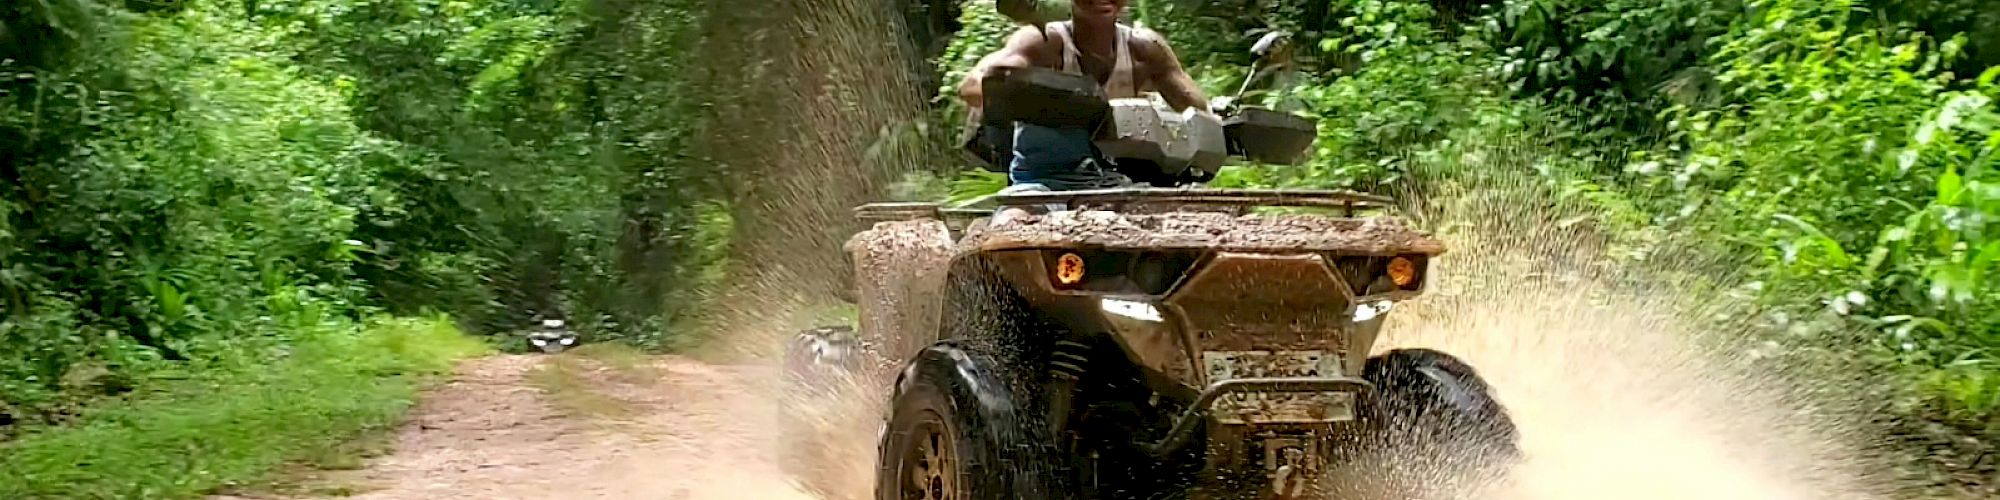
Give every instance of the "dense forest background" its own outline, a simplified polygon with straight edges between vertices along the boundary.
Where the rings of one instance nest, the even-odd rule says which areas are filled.
[[[354,390],[353,404],[324,408],[278,397],[238,403],[274,431],[315,433],[300,446],[337,439],[347,420],[389,420],[406,400],[370,377],[428,372],[469,348],[429,349],[456,328],[507,346],[511,333],[543,317],[563,317],[594,338],[665,350],[688,347],[739,316],[809,304],[841,285],[831,271],[850,206],[868,198],[960,198],[996,188],[994,176],[964,171],[950,150],[960,111],[938,92],[1010,30],[986,0],[828,0],[755,6],[724,0],[25,0],[0,8],[0,437],[20,435],[5,470],[68,470],[43,484],[90,482],[92,468],[63,468],[77,442],[62,435],[194,391],[312,381],[313,391]],[[1251,98],[1320,119],[1318,151],[1304,167],[1230,169],[1217,185],[1358,188],[1417,194],[1484,175],[1517,175],[1588,206],[1617,242],[1607,258],[1636,262],[1674,251],[1735,263],[1754,326],[1783,351],[1853,358],[1890,383],[1868,390],[1924,457],[1911,467],[1943,491],[1991,495],[2000,456],[2000,80],[2000,11],[1979,0],[1135,0],[1132,21],[1163,32],[1213,96],[1232,92],[1251,64],[1247,48],[1265,30],[1293,32],[1295,49]],[[259,470],[275,458],[247,455],[208,479],[124,477],[105,494],[186,495]],[[329,429],[286,429],[276,403],[329,423]],[[246,421],[196,404],[187,426]],[[159,465],[106,459],[101,471]]]

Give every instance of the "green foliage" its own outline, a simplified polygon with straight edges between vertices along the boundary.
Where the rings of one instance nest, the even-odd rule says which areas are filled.
[[[1654,116],[1669,104],[1702,104],[1715,97],[1713,75],[1703,64],[1712,50],[1712,39],[1729,31],[1731,21],[1744,14],[1746,7],[1740,0],[1712,1],[1691,0],[1635,1],[1508,0],[1500,3],[1481,21],[1500,50],[1500,61],[1518,88],[1563,104],[1593,111],[1587,119],[1590,127],[1613,127],[1633,135],[1648,136],[1658,133]]]
[[[1007,175],[983,170],[968,170],[950,182],[946,203],[953,204],[961,204],[970,202],[982,197],[996,194],[1008,185]]]
[[[1005,41],[1019,27],[1000,14],[993,0],[967,0],[961,3],[960,30],[951,40],[936,63],[943,77],[933,104],[940,113],[940,124],[956,127],[964,123],[966,111],[958,97],[957,88],[965,76],[982,58],[1003,46]]]
[[[361,329],[332,328],[301,334],[289,354],[272,366],[205,372],[188,379],[162,383],[124,401],[108,404],[72,427],[41,429],[0,447],[0,468],[10,472],[0,478],[0,497],[19,499],[151,498],[197,498],[216,487],[255,480],[277,465],[326,453],[360,432],[391,427],[411,404],[417,387],[446,373],[454,360],[484,351],[482,344],[459,333],[445,317],[417,320],[388,320]]]
[[[403,158],[397,146],[371,138],[347,120],[346,97],[337,86],[302,77],[270,56],[277,42],[238,20],[200,9],[123,24],[103,23],[95,37],[80,43],[78,63],[35,67],[11,63],[1,72],[18,75],[0,102],[0,128],[24,144],[8,170],[9,241],[5,264],[10,302],[4,333],[11,341],[0,347],[0,377],[10,381],[0,400],[32,411],[57,402],[53,393],[74,362],[91,359],[133,369],[163,361],[205,363],[283,337],[288,329],[316,327],[341,312],[358,310],[359,283],[353,281],[356,215],[388,201],[378,174]],[[99,11],[105,20],[125,19],[116,11]]]
[[[695,206],[722,193],[718,176],[686,151],[700,111],[691,90],[689,46],[700,16],[693,2],[670,0],[624,4],[495,1],[460,3],[401,1],[360,4],[318,0],[256,4],[255,18],[265,25],[293,31],[302,56],[312,71],[355,80],[358,119],[375,132],[425,151],[423,168],[400,172],[393,187],[409,205],[371,215],[379,222],[363,229],[362,241],[387,243],[357,270],[373,284],[379,301],[400,313],[446,305],[481,331],[506,331],[526,325],[533,315],[562,315],[599,330],[599,338],[657,337],[673,291],[692,287],[701,267],[675,258],[693,252],[691,236],[702,222]],[[474,277],[485,282],[472,287],[457,286]]]
[[[1877,20],[1886,20],[1899,28],[1925,31],[1938,38],[1964,36],[1966,55],[1950,66],[1950,70],[1963,77],[1971,77],[1992,66],[2000,66],[2000,9],[1993,9],[1991,3],[1983,0],[1871,0],[1863,3],[1867,9],[1880,14]]]
[[[1561,121],[1555,113],[1540,106],[1533,96],[1517,96],[1507,91],[1511,71],[1495,48],[1478,36],[1451,36],[1432,27],[1438,22],[1437,13],[1427,2],[1367,1],[1351,3],[1349,12],[1338,21],[1346,33],[1316,41],[1323,52],[1352,54],[1361,64],[1351,71],[1338,70],[1309,79],[1295,89],[1278,89],[1265,102],[1292,98],[1305,105],[1300,112],[1321,122],[1316,153],[1303,169],[1270,169],[1244,181],[1256,185],[1374,188],[1400,182],[1407,173],[1399,156],[1426,154],[1476,136],[1503,136],[1523,133],[1530,124]],[[1556,142],[1574,135],[1560,132],[1545,139]]]
[[[1247,51],[1259,37],[1270,31],[1286,31],[1311,41],[1330,35],[1339,13],[1352,8],[1349,3],[1302,0],[1233,0],[1211,1],[1173,0],[1144,0],[1134,2],[1132,17],[1135,24],[1153,29],[1168,39],[1188,66],[1220,69],[1247,66],[1254,57]],[[1314,48],[1309,45],[1298,56],[1298,62],[1309,65],[1323,63]]]
[[[622,3],[517,1],[196,0],[141,8],[71,0],[10,4],[0,45],[0,229],[0,424],[73,420],[91,401],[145,388],[157,376],[263,364],[294,348],[301,334],[383,311],[407,316],[445,310],[477,333],[508,333],[542,315],[565,316],[595,338],[656,347],[668,344],[668,325],[695,308],[715,280],[729,228],[719,175],[687,151],[702,112],[686,51],[702,18],[701,4],[679,0]]]
[[[1992,348],[2000,347],[2000,285],[1990,278],[2000,247],[1988,222],[2000,217],[2000,206],[1992,202],[2000,159],[1993,155],[2000,138],[1992,84],[1961,81],[1945,70],[1963,45],[1957,38],[1940,41],[1923,33],[1877,23],[1841,2],[1757,2],[1761,14],[1740,20],[1712,57],[1725,99],[1715,107],[1677,105],[1670,110],[1668,126],[1680,148],[1642,157],[1630,168],[1640,180],[1672,195],[1682,204],[1702,207],[1691,222],[1693,228],[1729,236],[1729,242],[1764,252],[1764,299],[1778,308],[1800,313],[1827,311],[1882,330],[1881,344],[1901,366],[1916,368],[1919,385],[1950,413],[1991,422],[1996,381],[1967,369],[1993,370]]]

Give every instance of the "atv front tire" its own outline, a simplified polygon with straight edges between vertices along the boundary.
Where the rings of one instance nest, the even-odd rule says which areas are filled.
[[[1374,386],[1374,397],[1363,399],[1358,409],[1362,424],[1358,438],[1335,445],[1345,450],[1343,464],[1327,482],[1338,498],[1391,498],[1401,500],[1444,500],[1481,497],[1478,492],[1503,484],[1520,455],[1516,428],[1505,408],[1494,398],[1487,383],[1470,365],[1448,354],[1430,349],[1399,349],[1368,359],[1363,377]]]
[[[1022,405],[1028,400],[1015,390],[1015,376],[999,358],[977,349],[944,342],[925,349],[915,356],[897,384],[890,418],[882,435],[876,482],[876,500],[1037,500],[1062,498],[1066,491],[1045,425]]]
[[[1457,452],[1493,458],[1513,458],[1518,455],[1517,430],[1505,408],[1493,396],[1489,385],[1470,365],[1451,355],[1430,349],[1399,349],[1371,358],[1364,367],[1364,378],[1376,386],[1376,396],[1364,412],[1373,422],[1376,431],[1399,444],[1433,448],[1449,448]]]

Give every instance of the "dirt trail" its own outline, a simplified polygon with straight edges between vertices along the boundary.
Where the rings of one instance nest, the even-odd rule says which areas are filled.
[[[714,365],[678,357],[642,357],[621,367],[577,357],[506,355],[473,360],[461,365],[454,380],[428,393],[396,435],[393,453],[370,461],[365,468],[328,478],[357,493],[346,497],[370,500],[465,499],[650,499],[677,500],[732,499],[811,500],[782,479],[773,461],[773,399],[761,393],[764,367]]]

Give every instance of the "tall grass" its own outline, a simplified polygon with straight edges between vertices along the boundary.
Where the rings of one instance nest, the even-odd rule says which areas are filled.
[[[0,448],[0,499],[159,499],[192,498],[222,487],[254,481],[290,461],[326,455],[363,433],[393,426],[412,405],[417,389],[449,371],[454,360],[485,351],[486,346],[462,334],[445,318],[381,320],[364,328],[321,332],[303,337],[290,355],[268,367],[205,373],[196,378],[159,384],[154,392],[98,407],[76,425],[38,429]]]

